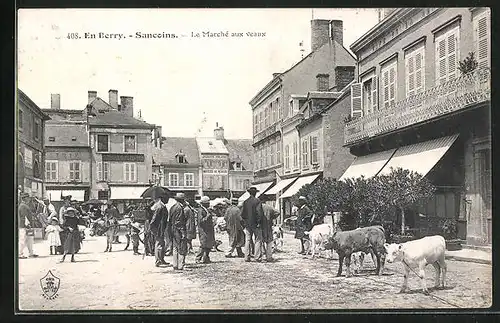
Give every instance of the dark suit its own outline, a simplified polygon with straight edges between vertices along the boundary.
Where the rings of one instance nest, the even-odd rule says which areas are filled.
[[[163,262],[163,260],[165,253],[165,234],[167,229],[168,213],[165,205],[163,204],[160,206],[155,204],[154,206],[155,208],[152,219],[150,225],[151,231],[155,238],[155,260],[157,265]]]
[[[183,269],[187,252],[186,224],[186,217],[184,213],[184,206],[178,202],[172,206],[170,210],[170,216],[169,220],[172,231],[173,257],[173,268]]]
[[[253,236],[255,236],[255,259],[261,260],[262,250],[262,226],[263,210],[261,201],[254,196],[250,196],[247,200],[244,201],[242,208],[242,212],[241,216],[243,220],[244,229],[245,235],[245,257],[247,261],[249,261],[251,252],[250,248],[252,241]]]

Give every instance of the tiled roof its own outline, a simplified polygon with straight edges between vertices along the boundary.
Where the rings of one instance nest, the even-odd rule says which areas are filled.
[[[224,142],[222,140],[218,140],[214,138],[197,138],[198,150],[199,148],[200,153],[228,154],[229,153],[225,146]]]
[[[59,121],[86,121],[86,117],[83,112],[85,111],[83,110],[79,110],[57,109],[43,109],[44,112],[51,117],[52,120]]]
[[[225,140],[227,149],[229,153],[229,157],[230,161],[241,162],[245,170],[253,170],[253,148],[252,143],[254,142],[250,139],[229,139]]]
[[[115,110],[111,110],[103,114],[99,114],[93,117],[89,117],[89,126],[115,127],[147,129],[153,129],[154,125],[149,124],[145,122],[134,118],[122,112]]]
[[[48,121],[45,126],[45,146],[48,147],[68,146],[77,147],[88,147],[88,134],[86,129],[86,125],[82,123],[69,122],[53,121]],[[52,137],[55,141],[51,141]]]
[[[177,137],[166,137],[163,143],[161,148],[157,147],[153,147],[153,159],[156,164],[162,163],[173,164],[178,162],[174,156],[182,150],[189,165],[197,165],[200,163],[199,154],[197,143],[195,138]]]

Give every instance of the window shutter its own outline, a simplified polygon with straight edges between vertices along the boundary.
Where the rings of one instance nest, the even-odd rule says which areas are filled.
[[[490,47],[489,26],[489,14],[479,16],[474,22],[475,28],[475,42],[477,54],[476,53],[476,58],[478,62],[478,67],[484,68],[489,66],[489,59],[490,55],[489,51]]]
[[[58,162],[56,161],[53,166],[54,166],[55,170],[55,177],[54,179],[58,181]]]
[[[457,34],[458,29],[455,29],[457,30],[451,33],[447,36],[447,40],[448,60],[448,78],[446,79],[450,80],[455,79],[457,75],[458,56],[458,32]]]
[[[424,89],[425,76],[424,61],[423,56],[424,58],[424,48],[422,48],[416,53],[415,58],[415,93],[419,93],[423,91]]]
[[[447,70],[446,55],[447,51],[446,40],[445,38],[441,38],[437,40],[436,45],[436,84],[440,84],[446,81],[447,77]]]
[[[353,83],[351,87],[351,117],[353,118],[357,118],[362,117],[363,112],[362,111],[362,93],[361,89],[362,85],[361,83]]]
[[[378,110],[378,80],[377,76],[373,76],[372,79],[372,113]]]
[[[97,176],[98,180],[103,180],[103,162],[99,162],[97,165]]]
[[[389,93],[389,98],[390,102],[389,106],[390,106],[394,103],[396,90],[395,85],[396,87],[396,64],[395,64],[389,68],[389,80],[390,84]]]

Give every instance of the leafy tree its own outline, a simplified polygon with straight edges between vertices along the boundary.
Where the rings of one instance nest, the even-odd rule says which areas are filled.
[[[478,67],[478,63],[475,58],[474,56],[474,52],[470,52],[469,54],[464,60],[459,62],[459,68],[458,66],[459,71],[463,74],[465,74],[469,73],[473,71]]]

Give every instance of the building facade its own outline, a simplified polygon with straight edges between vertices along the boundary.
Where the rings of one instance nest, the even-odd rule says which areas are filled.
[[[200,156],[200,160],[202,165],[202,187],[203,195],[208,195],[211,199],[217,197],[226,196],[229,189],[229,153],[224,144],[223,140],[214,138],[196,138],[198,148]]]
[[[45,193],[44,181],[45,163],[44,144],[45,130],[45,122],[51,118],[39,108],[22,90],[18,89],[17,112],[18,154],[17,152],[17,183],[19,191],[29,193],[37,197],[42,198]]]
[[[350,47],[358,58],[358,70],[357,81],[351,88],[351,121],[345,125],[345,144],[357,158],[341,178],[364,176],[368,177],[388,173],[391,167],[401,167],[415,171],[427,177],[437,188],[436,194],[430,202],[417,212],[409,212],[407,223],[419,229],[422,235],[440,232],[443,221],[450,220],[457,224],[458,237],[474,245],[491,244],[491,137],[490,114],[490,72],[491,42],[490,11],[486,8],[405,8],[395,10]],[[469,54],[473,53],[478,66],[464,71],[460,67]]]

